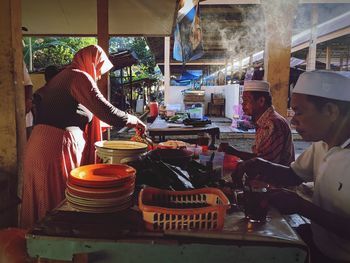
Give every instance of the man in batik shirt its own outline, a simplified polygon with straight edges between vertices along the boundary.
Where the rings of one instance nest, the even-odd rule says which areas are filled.
[[[226,146],[220,145],[220,148],[229,154],[235,155],[244,160],[247,160],[255,157],[259,157],[283,165],[288,165],[295,160],[294,149],[291,132],[289,125],[285,118],[284,118],[274,110],[271,97],[269,83],[264,81],[251,80],[253,81],[245,81],[244,87],[242,108],[245,114],[251,116],[256,128],[256,134],[255,143],[252,148],[252,153],[240,151],[231,146]]]

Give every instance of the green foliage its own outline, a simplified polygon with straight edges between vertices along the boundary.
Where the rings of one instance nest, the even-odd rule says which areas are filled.
[[[156,65],[153,55],[150,50],[144,38],[135,38],[135,39],[132,43],[131,48],[137,55],[140,61],[140,64],[144,66],[142,69],[148,71],[149,74],[153,74],[155,73],[154,69]]]
[[[97,39],[92,37],[25,37],[24,40],[25,44],[24,51],[24,59],[27,65],[29,65],[29,60],[30,44],[32,49],[33,63],[33,70],[36,71],[41,70],[50,65],[54,65],[61,66],[69,64],[72,60],[75,53],[82,48],[93,44],[97,44]],[[156,68],[156,64],[153,56],[144,38],[142,37],[111,37],[109,44],[109,53],[117,52],[120,50],[127,49],[135,52],[140,64],[132,66],[132,72],[133,80],[146,79],[144,78],[156,79],[160,79],[160,71]]]
[[[24,39],[25,44],[24,51],[24,59],[27,65],[29,64],[30,40],[31,42],[32,53],[33,59],[33,67],[34,71],[43,69],[49,65],[53,65],[62,66],[71,63],[73,57],[76,52],[82,48],[89,45],[96,44],[97,42],[96,38],[88,37],[81,38],[77,37],[30,37],[32,38],[26,37]]]
[[[109,43],[109,52],[112,53],[117,52],[120,50],[130,49],[131,46],[134,39],[133,37],[111,37]]]
[[[132,76],[134,81],[147,78],[154,79],[160,79],[161,75],[159,71],[160,70],[156,70],[156,65],[154,57],[147,44],[145,38],[141,37],[114,37],[110,39],[110,52],[118,52],[118,50],[126,49],[134,51],[139,61],[139,65],[132,65]]]

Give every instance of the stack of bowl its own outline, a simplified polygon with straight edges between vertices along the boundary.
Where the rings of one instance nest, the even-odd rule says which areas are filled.
[[[130,166],[119,164],[93,164],[91,165],[82,166],[71,171],[67,181],[66,197],[68,202],[72,208],[82,212],[101,213],[107,213],[119,211],[129,208],[132,204],[132,196],[134,192],[136,174],[136,170]]]

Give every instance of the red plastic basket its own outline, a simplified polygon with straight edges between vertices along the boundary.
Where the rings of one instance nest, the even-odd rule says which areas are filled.
[[[226,211],[230,206],[230,202],[221,190],[214,188],[207,188],[185,191],[171,191],[154,188],[146,188],[141,190],[139,197],[139,207],[143,214],[143,218],[145,223],[146,229],[153,231],[174,230],[189,230],[193,229],[204,230],[219,230],[223,228]]]

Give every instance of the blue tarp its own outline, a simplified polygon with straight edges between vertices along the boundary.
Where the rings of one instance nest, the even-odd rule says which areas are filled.
[[[180,78],[175,80],[177,82],[181,83],[185,83],[189,82],[193,80],[198,80],[200,77],[200,75],[196,75],[191,73],[187,71],[186,71],[184,72],[183,72]]]

